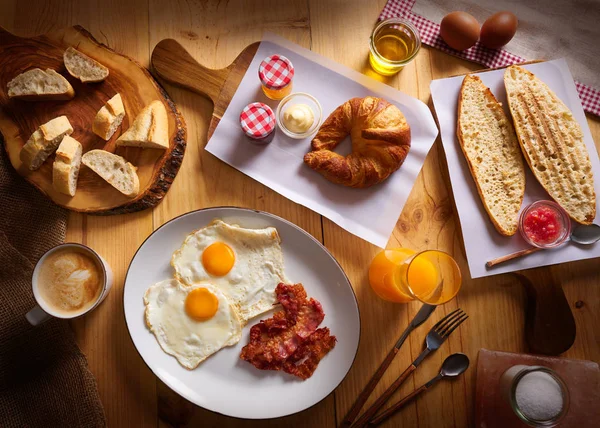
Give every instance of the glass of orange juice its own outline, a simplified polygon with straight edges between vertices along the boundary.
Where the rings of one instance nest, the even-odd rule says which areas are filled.
[[[427,304],[438,305],[445,303],[455,297],[461,287],[462,281],[460,270],[455,260],[445,252],[437,250],[428,250],[420,252],[404,248],[397,248],[383,251],[376,255],[371,264],[369,271],[369,281],[372,288],[378,296],[385,300],[400,303],[410,302],[415,299]]]

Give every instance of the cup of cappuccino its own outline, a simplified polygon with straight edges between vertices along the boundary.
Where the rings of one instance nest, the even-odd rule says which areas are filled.
[[[37,306],[26,314],[27,320],[33,325],[38,325],[53,317],[68,319],[75,318],[85,314],[97,307],[104,299],[108,293],[113,283],[113,273],[106,261],[92,249],[81,244],[73,243],[65,243],[49,250],[38,261],[34,269],[32,277],[32,287]]]

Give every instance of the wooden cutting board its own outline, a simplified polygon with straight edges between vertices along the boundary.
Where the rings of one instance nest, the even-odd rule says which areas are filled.
[[[170,84],[183,87],[206,97],[214,103],[214,109],[208,131],[208,138],[210,138],[234,95],[258,48],[259,43],[252,44],[244,49],[231,65],[223,69],[217,70],[210,69],[200,64],[174,39],[166,39],[158,43],[152,53],[151,64],[153,73]],[[546,268],[528,270],[522,275],[515,275],[514,280],[520,282],[525,288],[528,298],[526,322],[526,338],[531,352],[553,355],[558,355],[571,347],[575,338],[575,324],[573,316],[561,287]]]
[[[119,54],[96,41],[91,34],[81,27],[75,26],[32,38],[22,38],[11,34],[0,27],[0,131],[4,138],[4,147],[16,171],[57,204],[71,210],[95,214],[118,214],[137,211],[152,207],[159,203],[167,192],[181,165],[186,147],[186,126],[184,120],[176,106],[162,88],[143,67],[129,57]],[[92,149],[104,149],[122,156],[137,167],[140,184],[140,194],[132,199],[123,195],[86,167],[81,168],[76,195],[72,197],[56,192],[52,186],[52,174],[53,154],[37,171],[31,171],[24,167],[19,158],[20,149],[38,126],[60,115],[66,115],[74,129],[72,136],[82,144],[84,153]],[[55,69],[69,80],[76,93],[73,100],[29,102],[9,99],[7,95],[7,83],[18,74],[35,67]],[[119,135],[127,129],[144,106],[157,99],[164,103],[168,114],[170,148],[166,150],[115,147],[115,142]],[[111,75],[103,82],[86,84],[70,76],[64,67],[63,52],[69,45],[74,47],[108,67]],[[92,122],[99,109],[116,93],[121,94],[126,111],[126,115],[121,126],[110,141],[106,142],[91,131]]]

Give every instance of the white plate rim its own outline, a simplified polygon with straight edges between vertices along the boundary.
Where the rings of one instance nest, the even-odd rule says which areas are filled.
[[[281,418],[297,414],[313,407],[323,401],[333,393],[346,379],[356,360],[362,337],[362,321],[357,296],[350,280],[340,264],[330,251],[317,239],[299,226],[290,221],[271,213],[264,211],[255,209],[232,206],[215,206],[189,211],[172,218],[161,225],[150,233],[139,246],[131,259],[127,269],[123,284],[122,296],[123,308],[123,316],[129,337],[137,353],[140,358],[157,379],[161,380],[167,387],[180,396],[194,404],[196,406],[213,413],[232,418],[242,420],[265,420]],[[167,379],[164,379],[158,375],[144,358],[138,348],[133,338],[131,330],[128,323],[125,308],[125,290],[131,267],[139,251],[154,234],[167,225],[183,217],[200,212],[216,211],[225,210],[239,211],[256,214],[270,218],[273,218],[286,224],[297,230],[319,246],[324,252],[335,264],[345,279],[349,287],[353,297],[358,318],[358,337],[357,346],[351,363],[347,371],[337,385],[332,388],[330,392],[319,400],[312,404],[296,411],[266,418],[259,418],[250,416],[246,417],[235,416],[204,407],[195,402],[192,397],[185,396],[176,390]]]

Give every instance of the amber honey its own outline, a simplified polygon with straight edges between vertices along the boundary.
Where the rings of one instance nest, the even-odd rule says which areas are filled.
[[[382,75],[393,75],[399,71],[415,57],[419,50],[421,45],[419,32],[413,24],[408,21],[396,18],[392,18],[381,22],[374,30],[371,37],[369,61],[372,67],[376,72]]]

